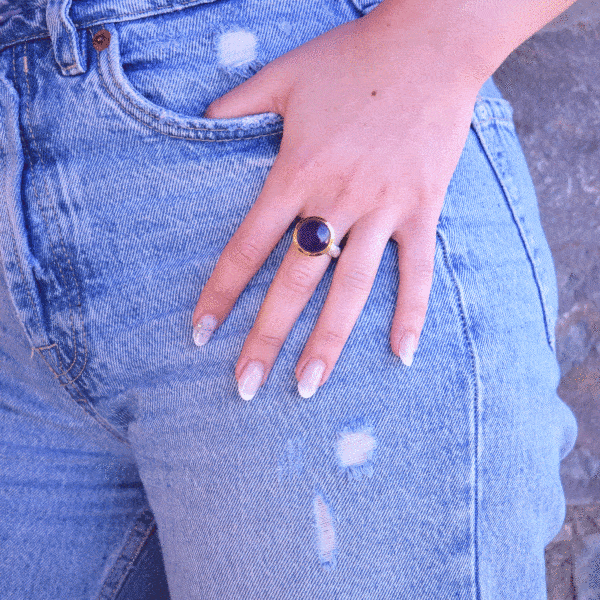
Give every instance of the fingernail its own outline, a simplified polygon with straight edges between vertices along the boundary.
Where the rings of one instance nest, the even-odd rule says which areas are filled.
[[[416,349],[416,337],[413,333],[409,333],[402,338],[399,344],[398,352],[403,362],[406,366],[411,366],[413,361],[414,354]]]
[[[194,343],[198,346],[204,346],[209,340],[217,325],[217,319],[211,315],[204,315],[202,318],[194,328],[193,333],[193,337]]]
[[[304,398],[311,398],[315,393],[324,371],[326,367],[325,363],[319,359],[311,359],[304,368],[301,379],[298,384],[298,393]]]
[[[252,400],[260,386],[264,373],[264,367],[260,361],[250,361],[246,366],[241,376],[238,387],[239,395],[245,400]]]

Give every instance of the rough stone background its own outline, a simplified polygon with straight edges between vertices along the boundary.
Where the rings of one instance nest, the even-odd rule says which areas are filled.
[[[575,449],[561,462],[561,477],[567,501],[567,514],[562,530],[546,548],[548,600],[600,600],[600,0],[578,0],[575,4],[515,50],[494,74],[494,80],[504,96],[513,105],[515,124],[537,192],[542,222],[555,262],[559,291],[559,320],[557,324],[557,353],[562,376],[557,394],[573,409],[579,428]]]

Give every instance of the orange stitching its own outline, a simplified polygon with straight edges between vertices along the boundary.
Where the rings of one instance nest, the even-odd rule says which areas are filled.
[[[47,350],[57,346],[56,342],[48,346],[45,346],[34,348],[34,350],[39,350],[37,351],[43,350]]]
[[[32,351],[32,357],[35,350],[37,350],[45,361],[45,359],[41,351],[44,350],[48,350],[56,347],[56,356],[58,360],[59,367],[63,373],[61,375],[64,373],[64,367],[60,353],[58,347],[57,343],[51,344],[53,345],[42,347],[34,348]],[[47,361],[44,362],[51,368],[54,374],[55,370],[51,367]],[[56,378],[60,377],[59,374]]]
[[[54,368],[46,359],[44,355],[40,352],[39,353],[39,354],[42,359],[43,360],[50,371],[52,376],[56,379],[58,379],[61,375],[62,374],[57,374]],[[36,349],[37,351],[37,348],[33,348],[32,351],[32,357],[33,359],[33,354]]]
[[[87,351],[85,357],[86,359],[82,368],[80,372],[72,379],[66,383],[63,383],[65,384],[59,382],[61,386],[66,386],[76,381],[83,373],[85,369],[85,367],[87,363]]]

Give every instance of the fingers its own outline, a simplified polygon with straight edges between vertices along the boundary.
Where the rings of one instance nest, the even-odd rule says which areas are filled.
[[[285,82],[287,75],[284,62],[275,60],[263,67],[260,71],[231,90],[213,101],[207,108],[203,116],[207,118],[231,118],[246,115],[274,112],[281,114],[286,100],[281,91],[286,89]]]
[[[267,293],[253,326],[246,339],[235,369],[235,375],[239,385],[240,395],[245,399],[251,399],[259,387],[264,384],[289,333],[323,276],[331,260],[328,255],[312,257],[303,255],[294,247],[290,247],[279,268]],[[244,370],[250,361],[258,361],[263,369],[259,380],[254,382],[254,386],[244,386]]]
[[[399,285],[396,309],[393,319],[390,340],[393,351],[398,355],[407,366],[411,366],[425,320],[433,278],[436,241],[437,214],[434,225],[433,219],[415,220],[394,232],[393,238],[398,242]]]
[[[278,182],[282,181],[278,174],[279,164],[276,159],[261,193],[236,232],[224,248],[210,277],[203,288],[193,313],[194,340],[198,346],[207,342],[213,331],[225,321],[242,292],[270,254],[298,213],[299,199],[294,203],[294,191],[288,188],[285,192],[288,202],[277,204],[277,210],[273,210],[277,197],[284,193]]]
[[[327,378],[333,369],[369,295],[382,255],[391,233],[382,222],[376,224],[373,219],[356,222],[353,227],[343,251],[337,262],[331,286],[319,318],[298,362],[295,375],[299,381],[298,391],[305,398],[311,397]],[[312,257],[303,256],[293,246],[286,256],[269,290],[253,327],[244,345],[236,369],[236,377],[240,386],[240,396],[251,400],[260,385],[265,382],[282,346],[298,317],[312,296],[328,265],[330,259],[326,256]],[[248,382],[253,385],[246,386],[246,366],[251,370],[259,366],[263,367],[262,377],[257,373]],[[324,216],[336,229],[338,242],[345,232],[342,226],[337,226],[337,218]]]
[[[391,237],[397,241],[400,276],[397,303],[391,331],[392,350],[410,367],[424,323],[432,284],[438,213],[421,219],[414,216],[393,232],[390,225],[393,220],[382,211],[372,212],[352,224],[353,217],[336,209],[333,202],[328,215],[325,208],[304,208],[301,217],[318,213],[332,224],[336,234],[336,244],[349,231],[348,240],[337,262],[331,286],[317,323],[302,352],[295,369],[299,393],[306,398],[311,397],[330,375],[369,296],[386,245]],[[241,397],[250,401],[265,382],[289,333],[317,287],[331,260],[329,256],[305,256],[292,246],[284,258],[268,291],[253,326],[246,339],[236,366],[235,375]],[[293,202],[278,203],[279,210],[275,210],[274,189],[265,189],[238,230],[225,248],[202,293],[194,312],[194,323],[198,323],[203,315],[214,315],[217,326],[225,320],[240,295],[299,212]]]
[[[385,223],[374,218],[360,220],[352,227],[346,244],[337,262],[329,292],[315,327],[308,340],[298,361],[295,372],[298,383],[298,392],[305,398],[311,397],[328,378],[338,360],[347,341],[366,303],[372,288],[382,256],[391,233]]]

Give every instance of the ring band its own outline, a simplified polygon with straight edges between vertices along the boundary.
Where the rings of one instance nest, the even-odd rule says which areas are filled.
[[[296,225],[293,234],[292,244],[302,253],[309,256],[318,256],[327,254],[333,258],[337,258],[341,252],[341,248],[334,243],[335,237],[335,233],[331,224],[323,218],[315,216],[311,216],[299,221]]]

